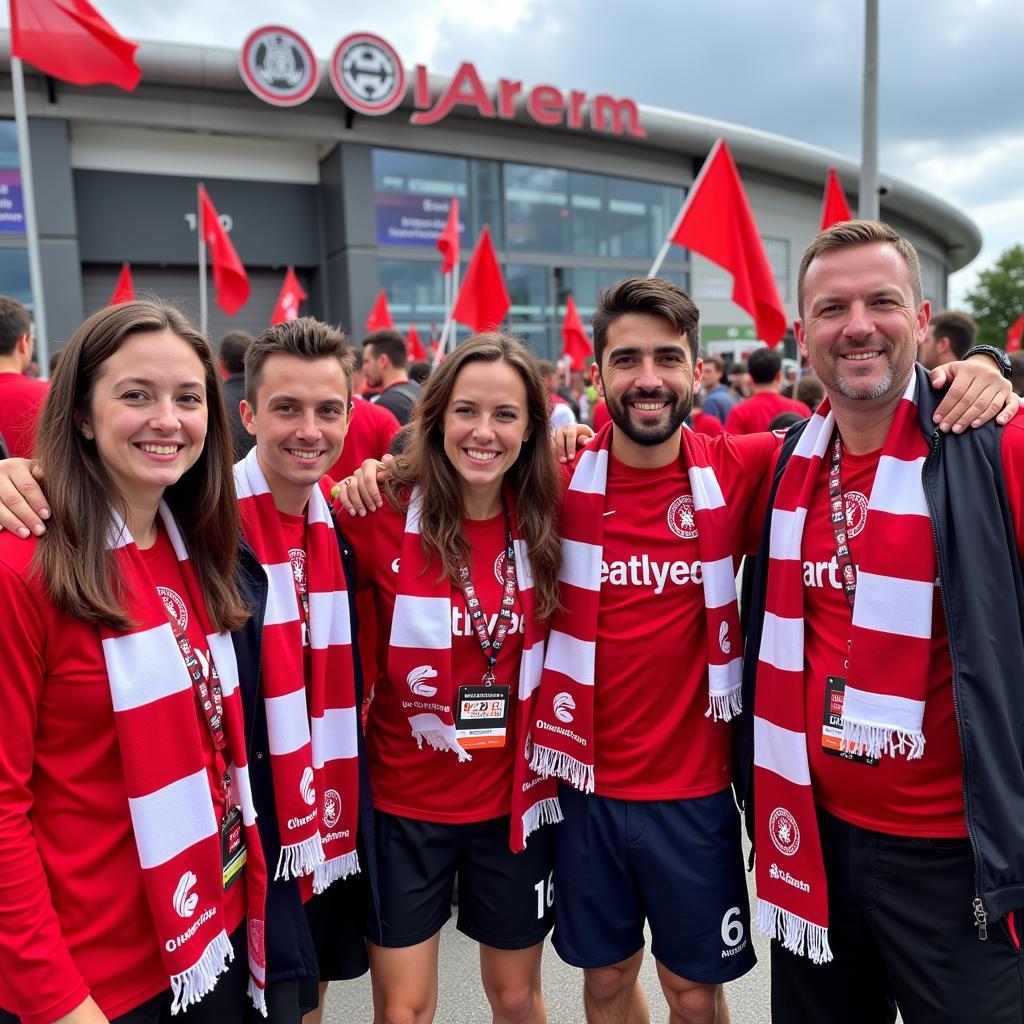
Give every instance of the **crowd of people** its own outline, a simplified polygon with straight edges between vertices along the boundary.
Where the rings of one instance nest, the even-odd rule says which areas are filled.
[[[540,973],[545,940],[581,974],[587,1024],[644,1024],[651,1013],[638,979],[647,929],[672,1024],[728,1024],[724,985],[755,967],[751,925],[771,936],[772,1021],[866,1024],[1021,1021],[1024,883],[1024,603],[1024,425],[1004,354],[960,342],[955,321],[931,317],[914,248],[885,224],[852,220],[821,233],[800,261],[796,339],[809,371],[786,383],[776,353],[757,348],[739,375],[717,358],[701,359],[700,310],[678,286],[661,279],[625,279],[596,298],[589,386],[567,387],[514,336],[479,332],[416,380],[400,334],[379,330],[355,348],[341,330],[308,316],[212,347],[178,310],[154,301],[125,302],[90,315],[62,350],[49,387],[28,380],[32,324],[20,304],[0,298],[0,423],[11,457],[0,464],[0,608],[6,664],[0,683],[0,1023],[164,1024],[185,1009],[193,1022],[319,1022],[327,989],[370,971],[376,1024],[430,1024],[442,982],[440,935],[458,885],[457,928],[480,945],[480,978],[495,1024],[547,1021]],[[758,906],[752,915],[745,881],[744,824],[754,852]]]

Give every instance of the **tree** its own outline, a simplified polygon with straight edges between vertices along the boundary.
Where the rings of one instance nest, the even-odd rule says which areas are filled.
[[[979,272],[976,287],[966,295],[967,304],[978,325],[978,343],[1005,347],[1007,329],[1024,313],[1024,245],[1016,245],[1003,252],[992,267]]]

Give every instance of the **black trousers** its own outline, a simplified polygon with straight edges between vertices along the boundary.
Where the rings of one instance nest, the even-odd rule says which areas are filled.
[[[828,885],[829,941],[835,959],[820,967],[772,942],[772,1024],[894,1024],[898,1007],[905,1024],[1022,1024],[1024,1020],[1024,959],[1006,921],[989,922],[987,941],[980,941],[973,917],[973,860],[968,840],[906,838],[860,829],[819,810],[818,818]],[[1020,914],[1015,914],[1015,935],[1022,938]]]

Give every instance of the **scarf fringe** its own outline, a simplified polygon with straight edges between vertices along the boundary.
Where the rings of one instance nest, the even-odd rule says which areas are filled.
[[[557,824],[563,821],[563,814],[557,797],[550,797],[542,800],[530,807],[522,818],[524,839],[543,826]]]
[[[908,731],[890,727],[851,722],[844,719],[844,728],[841,744],[841,751],[862,754],[879,759],[885,754],[893,757],[905,755],[907,760],[922,759],[925,746],[925,738],[920,730]]]
[[[442,752],[451,751],[457,754],[460,763],[472,760],[472,756],[455,741],[441,730],[433,729],[422,731],[413,729],[413,737],[421,750],[424,740],[435,750]]]
[[[829,962],[834,958],[829,945],[827,928],[810,922],[763,899],[759,899],[755,920],[755,925],[762,933],[781,942],[784,947],[795,954],[806,956],[814,963],[818,965]]]
[[[254,978],[250,974],[248,985],[248,994],[255,1008],[264,1018],[268,1017],[265,989],[259,986]]]
[[[709,708],[705,713],[705,717],[710,717],[715,721],[729,722],[734,717],[742,713],[742,687],[738,687],[725,694],[709,696]]]
[[[281,847],[274,880],[288,880],[311,874],[324,862],[323,844],[318,832],[299,843]]]
[[[220,975],[227,969],[228,963],[234,959],[234,951],[226,931],[221,930],[208,945],[196,963],[185,971],[171,977],[170,981],[173,997],[171,1011],[173,1015],[178,1013],[197,1003],[214,988]]]
[[[334,882],[360,872],[360,866],[357,851],[350,852],[316,865],[314,872],[313,890],[316,895],[323,892]]]
[[[531,770],[544,777],[555,777],[586,793],[594,792],[594,766],[586,764],[564,752],[535,744],[533,756],[530,765]]]

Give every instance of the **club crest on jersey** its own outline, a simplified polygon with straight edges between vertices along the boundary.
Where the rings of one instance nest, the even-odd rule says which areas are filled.
[[[187,630],[188,622],[188,615],[186,605],[180,596],[173,590],[169,588],[158,586],[157,591],[162,600],[167,612],[183,633]]]
[[[695,509],[694,500],[691,495],[683,495],[672,502],[668,509],[667,518],[668,525],[673,534],[683,539],[694,539],[698,536],[695,519]]]
[[[770,814],[769,825],[769,833],[773,843],[780,853],[786,856],[793,856],[799,848],[800,842],[800,830],[794,817],[786,808],[778,807]]]
[[[845,510],[847,534],[850,539],[857,537],[862,531],[866,522],[868,507],[868,500],[862,492],[852,491],[845,494]]]
[[[293,576],[296,586],[301,590],[306,590],[306,553],[303,549],[297,548],[291,548],[288,553],[291,564]]]
[[[340,819],[342,806],[340,794],[333,788],[326,791],[324,797],[324,802],[323,817],[326,828],[333,829],[337,824]]]

